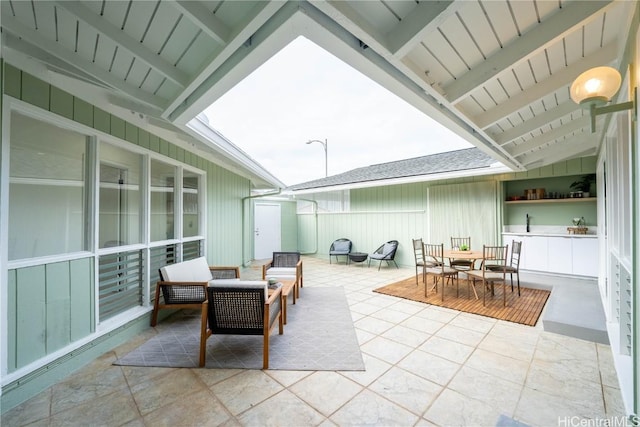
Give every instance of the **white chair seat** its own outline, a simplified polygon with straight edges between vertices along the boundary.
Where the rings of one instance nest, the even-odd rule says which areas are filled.
[[[296,277],[296,267],[273,267],[266,270],[266,279],[272,278],[293,279],[297,278]]]

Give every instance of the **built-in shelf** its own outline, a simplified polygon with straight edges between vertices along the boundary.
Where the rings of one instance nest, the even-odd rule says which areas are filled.
[[[588,198],[574,198],[552,199],[544,199],[528,200],[524,200],[506,201],[505,204],[523,204],[546,203],[568,203],[591,202],[595,202],[597,199],[597,197],[590,197]]]

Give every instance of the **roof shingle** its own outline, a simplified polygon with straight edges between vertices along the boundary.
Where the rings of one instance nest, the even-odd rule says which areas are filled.
[[[293,185],[286,188],[287,191],[293,191],[352,184],[365,182],[378,181],[415,176],[429,175],[489,167],[497,161],[475,147],[471,148],[453,151],[367,166],[324,178]]]

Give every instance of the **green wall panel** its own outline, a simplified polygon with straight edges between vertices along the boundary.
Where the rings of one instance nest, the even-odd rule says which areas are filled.
[[[69,262],[58,262],[60,263],[49,264],[45,266],[46,282],[46,350],[48,354],[62,348],[70,343],[70,291]]]
[[[70,277],[70,306],[71,310],[70,331],[71,340],[74,341],[84,337],[95,331],[93,327],[95,321],[94,308],[95,284],[93,280],[93,263],[91,258],[72,260],[69,265]]]
[[[169,157],[169,142],[161,138],[160,137],[159,153],[161,154]]]
[[[44,265],[17,269],[16,292],[16,366],[19,368],[37,360],[46,355],[46,345],[45,336],[47,328],[46,320],[46,302],[45,269]]]
[[[112,115],[111,118],[111,123],[110,134],[123,140],[125,139],[125,121],[117,117]]]
[[[49,110],[50,94],[49,89],[49,85],[43,81],[34,77],[27,73],[22,73],[22,93],[21,91],[22,100],[46,110]]]
[[[296,217],[297,213],[297,202],[281,202],[281,249],[284,251],[298,251],[298,225]]]
[[[94,116],[93,111],[93,107],[91,104],[84,101],[78,98],[74,98],[74,120],[79,123],[80,123],[89,127],[93,127],[93,120]]]
[[[567,173],[570,174],[578,174],[582,172],[583,171],[581,159],[577,158],[579,159],[572,159],[567,161]]]
[[[126,122],[125,125],[125,140],[134,144],[138,145],[138,127],[132,124],[133,123]]]
[[[142,129],[138,129],[138,144],[142,147],[147,149],[149,148],[150,138],[150,133]]]
[[[159,152],[160,146],[160,140],[158,136],[151,134],[149,138],[149,149],[154,152]]]
[[[94,107],[93,112],[93,118],[94,128],[105,133],[109,134],[111,129],[111,115],[105,111]]]
[[[585,217],[586,225],[592,227],[597,225],[597,204],[594,200],[590,202],[566,203],[562,202],[556,203],[543,203],[509,204],[505,206],[505,225],[522,225],[526,224],[526,216],[528,213],[531,218],[531,226],[547,225],[560,226],[573,226],[571,219],[575,217]]]
[[[61,116],[65,117],[69,119],[73,119],[74,105],[74,98],[72,95],[53,86],[51,88],[51,100],[50,107],[51,111]]]
[[[3,61],[4,66],[3,70],[4,70],[3,80],[4,84],[3,87],[4,93],[17,99],[21,99],[22,81],[22,72],[18,69],[10,65]]]

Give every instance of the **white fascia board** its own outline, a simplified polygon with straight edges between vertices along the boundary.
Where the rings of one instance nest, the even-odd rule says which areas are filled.
[[[272,184],[276,188],[285,188],[286,184],[283,183],[247,154],[206,123],[197,116],[186,124],[185,129],[187,131],[210,148],[220,153],[238,163],[253,174]]]
[[[495,163],[488,167],[483,168],[424,175],[377,180],[324,187],[318,187],[301,190],[283,190],[282,195],[294,195],[316,193],[366,188],[387,186],[452,179],[459,178],[481,176],[508,173],[513,173],[514,170],[500,163]]]

